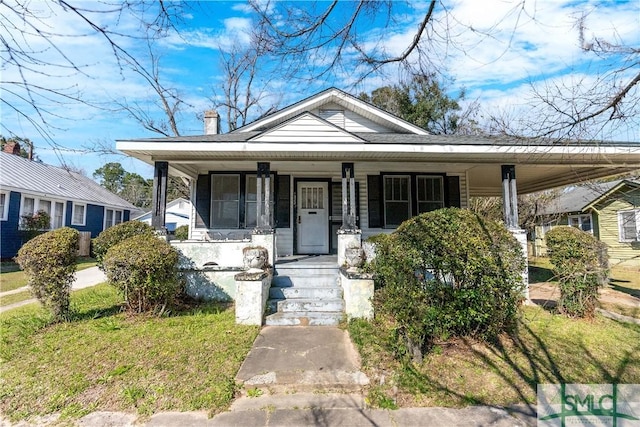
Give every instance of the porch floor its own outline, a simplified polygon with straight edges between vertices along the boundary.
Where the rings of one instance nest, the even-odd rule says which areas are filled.
[[[289,264],[320,265],[328,265],[337,266],[338,261],[337,259],[337,255],[291,255],[283,257],[278,257],[275,263],[277,268],[278,265],[284,266],[285,264]]]

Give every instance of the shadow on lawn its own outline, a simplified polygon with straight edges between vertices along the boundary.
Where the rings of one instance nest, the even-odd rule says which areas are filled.
[[[612,289],[617,291],[622,292],[635,297],[640,298],[640,290],[622,286],[618,283],[629,283],[629,281],[623,280],[618,280],[611,278],[613,279],[610,279],[609,285]]]
[[[132,313],[130,315],[166,317],[173,317],[188,316],[206,314],[219,314],[233,307],[233,303],[223,302],[208,302],[182,298],[173,305],[155,313]],[[123,303],[117,303],[107,307],[101,307],[82,310],[72,307],[72,321],[82,321],[110,317],[122,313],[126,313],[126,305]]]
[[[530,283],[536,283],[553,281],[555,278],[553,271],[551,269],[547,268],[532,266],[528,266],[529,280]]]
[[[558,359],[549,349],[542,338],[535,333],[529,326],[521,323],[516,334],[478,348],[477,341],[461,339],[465,349],[473,354],[480,362],[476,366],[481,369],[487,369],[498,376],[518,397],[521,402],[526,402],[529,413],[535,417],[536,409],[535,398],[538,384],[581,383],[579,375],[587,369],[595,367],[603,379],[609,383],[620,383],[628,368],[636,366],[640,361],[640,341],[630,350],[625,352],[614,367],[609,367],[595,354],[581,342],[568,342],[558,343],[566,354],[581,355],[570,360],[562,360],[563,367]],[[495,406],[494,395],[487,399],[458,390],[445,383],[437,372],[432,374],[420,372],[412,363],[405,363],[404,372],[406,382],[417,385],[414,390],[423,393],[436,390],[455,397],[466,404]],[[622,324],[623,326],[637,330],[631,325]],[[574,362],[574,366],[565,366]],[[509,369],[505,369],[505,363]]]

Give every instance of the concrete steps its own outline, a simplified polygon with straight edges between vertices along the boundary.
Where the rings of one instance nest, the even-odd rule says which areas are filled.
[[[269,326],[336,326],[342,321],[344,310],[344,301],[342,297],[342,290],[338,282],[339,272],[336,260],[320,261],[310,257],[310,259],[280,264],[276,264],[275,273],[270,290],[267,306],[268,313],[273,313],[266,316],[265,324]]]

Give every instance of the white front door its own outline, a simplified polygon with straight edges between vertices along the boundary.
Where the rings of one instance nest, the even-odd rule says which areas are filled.
[[[298,182],[297,187],[297,249],[299,254],[325,254],[329,252],[329,229],[328,182]]]

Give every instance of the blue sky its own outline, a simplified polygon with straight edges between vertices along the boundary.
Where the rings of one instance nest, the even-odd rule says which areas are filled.
[[[484,116],[501,110],[515,116],[523,113],[532,96],[531,83],[544,87],[555,87],[565,81],[579,88],[593,82],[597,73],[616,68],[616,58],[601,59],[580,49],[576,20],[585,15],[587,43],[595,37],[636,47],[640,46],[640,1],[517,0],[442,0],[449,13],[447,20],[448,30],[455,36],[448,45],[437,45],[432,48],[433,65],[453,79],[449,87],[453,95],[464,87],[469,101],[480,102]],[[44,162],[58,165],[63,161],[86,172],[88,176],[107,161],[120,161],[127,170],[151,177],[152,168],[129,158],[87,152],[86,147],[98,145],[115,147],[115,140],[159,136],[146,130],[122,111],[114,111],[114,101],[125,102],[142,106],[154,114],[153,95],[139,76],[119,67],[103,40],[87,32],[72,15],[44,2],[31,2],[42,22],[62,36],[56,38],[57,45],[71,59],[82,65],[81,73],[47,69],[48,76],[36,73],[30,76],[35,83],[78,90],[99,109],[73,103],[44,105],[51,112],[49,132],[54,142],[45,139],[25,120],[2,105],[2,134],[8,136],[8,129],[35,142],[36,151]],[[167,87],[175,88],[185,101],[185,108],[178,118],[182,135],[202,134],[202,124],[196,116],[211,107],[211,98],[218,94],[221,83],[220,52],[227,50],[234,44],[246,45],[253,18],[244,2],[206,1],[188,8],[180,24],[180,34],[170,34],[155,46],[160,56],[160,78]],[[354,94],[397,82],[399,72],[392,68],[356,84],[354,74],[343,70],[311,84],[297,85],[283,79],[266,64],[259,78],[264,84],[263,110],[274,104],[282,107],[330,86],[335,86]],[[369,49],[400,53],[411,39],[426,6],[425,2],[396,3],[402,13],[397,21],[375,20],[360,31]],[[116,21],[106,13],[97,19],[121,32],[135,34],[139,30],[134,21],[125,16]],[[51,61],[60,61],[48,46],[38,49],[43,42],[21,33],[21,38],[42,55],[51,55]],[[146,47],[134,38],[120,38],[121,42],[134,52],[145,55]],[[640,129],[628,129],[622,134],[616,134],[615,139],[640,141]],[[3,64],[3,82],[15,79],[16,70]],[[445,34],[443,27],[435,27],[434,36]],[[55,152],[53,142],[69,149]],[[12,97],[3,84],[2,97]],[[312,3],[296,2],[297,6],[308,7]],[[441,6],[435,12],[444,18]],[[99,3],[87,2],[94,9]],[[328,2],[320,2],[318,7],[325,7]]]

